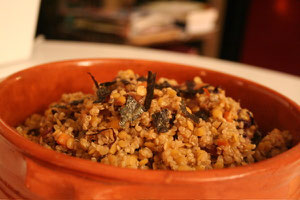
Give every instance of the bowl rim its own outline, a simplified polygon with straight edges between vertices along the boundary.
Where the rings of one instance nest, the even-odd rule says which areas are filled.
[[[187,184],[227,180],[246,177],[255,174],[263,173],[267,171],[272,173],[280,167],[286,167],[296,162],[300,163],[300,143],[299,143],[287,151],[279,155],[269,159],[248,165],[231,168],[218,169],[199,171],[182,171],[160,170],[145,170],[116,167],[115,166],[92,162],[88,160],[70,156],[51,150],[45,148],[29,140],[18,134],[15,128],[11,127],[0,118],[0,134],[10,142],[21,154],[25,154],[25,157],[35,160],[43,164],[61,167],[73,172],[80,172],[84,175],[93,175],[97,177],[103,177],[115,180],[137,183],[144,183],[151,184],[155,183],[166,184]],[[150,60],[138,59],[101,58],[89,58],[87,59],[75,59],[53,62],[46,63],[34,66],[17,72],[9,76],[0,82],[0,86],[9,80],[21,74],[36,68],[47,67],[54,65],[73,65],[77,67],[80,62],[90,62],[93,64],[107,62],[125,62],[131,61],[143,63],[147,63],[151,67],[151,63],[162,64],[169,64],[182,67],[196,68],[204,71],[217,73],[220,75],[229,77],[245,83],[253,85],[274,94],[283,100],[287,102],[300,114],[300,106],[291,100],[279,93],[271,89],[259,84],[240,77],[200,67],[174,63]]]

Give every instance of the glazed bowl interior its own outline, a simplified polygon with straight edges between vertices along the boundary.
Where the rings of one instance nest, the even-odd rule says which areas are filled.
[[[0,85],[0,124],[2,132],[1,134],[17,146],[24,148],[34,146],[34,151],[39,150],[39,155],[35,152],[24,149],[24,151],[42,159],[42,154],[60,154],[43,148],[23,138],[21,139],[13,128],[23,122],[25,118],[34,113],[42,113],[51,102],[59,100],[62,94],[80,91],[87,93],[93,93],[93,83],[87,73],[89,72],[93,74],[99,82],[111,81],[117,74],[118,70],[132,69],[137,73],[141,75],[146,75],[148,71],[156,72],[158,77],[164,77],[176,79],[179,83],[191,79],[195,76],[200,76],[205,82],[225,89],[227,95],[239,101],[242,107],[247,108],[252,111],[261,131],[265,132],[277,128],[283,130],[289,130],[293,135],[295,144],[299,143],[300,133],[299,127],[300,121],[300,111],[299,106],[285,97],[265,87],[243,79],[217,72],[194,67],[175,64],[141,60],[103,59],[89,59],[87,60],[75,60],[46,64],[19,72],[5,79]],[[105,166],[101,164],[70,157],[63,155],[57,155],[56,158],[66,158],[65,162],[69,162],[76,161],[86,167],[97,164],[107,169],[110,168],[117,170],[122,170],[111,166]],[[272,158],[273,162],[279,159],[281,155]],[[296,153],[290,150],[282,154]],[[225,170],[234,170],[232,169],[217,170],[221,173]],[[263,160],[262,165],[268,163]]]

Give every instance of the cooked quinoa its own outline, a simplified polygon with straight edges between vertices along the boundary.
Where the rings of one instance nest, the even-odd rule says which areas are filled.
[[[95,85],[95,94],[84,94],[80,92],[69,94],[63,94],[60,100],[51,104],[43,115],[34,114],[27,118],[24,123],[16,128],[21,135],[49,149],[72,156],[121,167],[144,169],[191,170],[201,170],[231,167],[246,165],[272,157],[285,151],[291,146],[292,138],[288,131],[282,131],[275,129],[269,133],[261,134],[251,112],[245,108],[241,108],[239,102],[225,96],[225,92],[222,88],[213,86],[203,82],[199,76],[182,84],[178,84],[176,80],[163,78],[156,81],[156,75],[149,72],[147,77],[137,75],[131,70],[119,71],[115,80],[111,82],[99,83],[90,73],[91,79]]]

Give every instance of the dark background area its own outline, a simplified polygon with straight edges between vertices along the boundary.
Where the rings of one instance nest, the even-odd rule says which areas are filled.
[[[300,46],[300,0],[294,0],[225,0],[207,1],[199,1],[210,3],[213,5],[221,2],[223,6],[223,10],[220,16],[221,27],[217,52],[214,56],[219,58],[267,68],[284,72],[300,76],[300,64],[299,60]],[[122,30],[117,34],[112,34],[87,31],[82,31],[74,30],[69,24],[74,20],[72,15],[62,8],[62,2],[67,2],[69,7],[101,7],[104,1],[98,0],[92,0],[80,1],[72,0],[68,1],[48,0],[42,0],[37,30],[37,35],[43,34],[47,39],[69,40],[126,44]],[[205,55],[201,49],[204,43],[200,39],[195,41],[179,42],[169,43],[147,47],[151,48],[156,48]],[[126,12],[131,10],[138,6],[152,1],[142,0],[132,1],[128,0],[124,5]],[[122,27],[126,20],[117,20],[113,22],[117,27]],[[86,17],[92,18],[93,14]]]

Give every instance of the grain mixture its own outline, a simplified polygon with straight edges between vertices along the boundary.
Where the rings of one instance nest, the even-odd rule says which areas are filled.
[[[131,70],[119,71],[115,80],[111,82],[99,83],[90,73],[91,79],[95,85],[95,95],[81,93],[63,94],[61,100],[50,105],[43,115],[33,114],[21,125],[16,128],[21,135],[47,148],[72,156],[121,167],[145,169],[192,170],[204,170],[208,169],[232,167],[244,165],[272,157],[287,150],[291,145],[292,138],[288,131],[282,131],[275,129],[269,133],[265,134],[260,133],[251,112],[245,108],[241,108],[239,103],[231,98],[225,96],[225,91],[219,87],[215,87],[203,82],[199,76],[180,85],[173,79],[161,78],[156,82],[156,74],[149,72],[147,77],[137,75]]]

